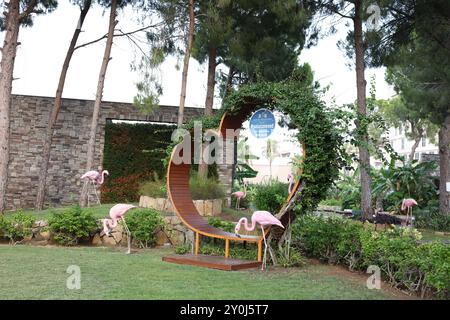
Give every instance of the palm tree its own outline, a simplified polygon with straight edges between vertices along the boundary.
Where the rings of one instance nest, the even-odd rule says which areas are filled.
[[[268,159],[269,161],[269,176],[270,182],[272,179],[272,164],[273,160],[277,157],[279,153],[278,150],[278,142],[274,140],[268,139],[266,143],[266,148],[263,152],[264,157]]]

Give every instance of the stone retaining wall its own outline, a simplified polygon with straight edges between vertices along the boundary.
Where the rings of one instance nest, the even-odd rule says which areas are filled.
[[[8,169],[8,181],[6,197],[6,204],[7,210],[11,210],[34,207],[37,190],[38,176],[42,158],[43,141],[50,112],[54,103],[54,98],[22,95],[13,95],[11,106],[10,161]],[[63,99],[61,109],[55,127],[49,165],[45,203],[54,206],[71,204],[77,202],[81,189],[80,177],[85,172],[87,147],[94,102],[93,100]],[[114,119],[126,120],[177,123],[178,106],[161,106],[149,115],[142,114],[130,103],[106,102],[102,102],[96,139],[94,167],[92,169],[98,170],[103,160],[103,155],[105,132],[104,128],[107,122]],[[204,108],[185,108],[185,121],[204,114]]]
[[[186,228],[179,218],[176,215],[163,217],[164,223],[164,227],[156,232],[156,246],[170,245],[175,246],[189,244],[193,243],[194,239],[193,232]],[[116,228],[113,229],[110,237],[104,235],[100,235],[101,230],[97,230],[93,236],[88,239],[84,239],[80,244],[84,244],[98,246],[127,246],[127,235],[119,223]],[[36,221],[32,229],[32,235],[25,238],[19,243],[26,243],[36,245],[45,245],[56,244],[52,238],[52,236],[48,228],[48,222],[43,220]],[[139,243],[132,243],[133,247],[138,247]]]
[[[197,209],[202,216],[217,216],[221,214],[223,201],[222,199],[213,199],[211,200],[193,200],[194,204]],[[150,208],[160,211],[174,213],[174,209],[170,200],[166,198],[154,198],[146,196],[140,196],[139,207]]]

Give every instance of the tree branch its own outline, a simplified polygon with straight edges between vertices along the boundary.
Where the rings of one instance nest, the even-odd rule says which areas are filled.
[[[19,19],[21,20],[25,18],[32,13],[33,13],[38,1],[36,0],[32,0],[28,6],[26,7],[25,11],[20,14]]]
[[[125,33],[121,30],[116,30],[121,33],[119,34],[114,34],[113,37],[119,37],[132,35],[136,33],[144,31],[150,28],[157,27],[161,25],[163,23],[156,23],[158,24],[151,25],[137,29],[136,30]],[[96,39],[91,41],[80,45],[74,48],[74,50],[76,50],[101,41],[102,40],[107,38],[107,34],[106,34]]]

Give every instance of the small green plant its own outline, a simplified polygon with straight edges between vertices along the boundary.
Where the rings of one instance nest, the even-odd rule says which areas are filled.
[[[417,209],[413,210],[413,215],[415,219],[414,225],[418,228],[425,229],[429,229],[437,231],[443,231],[450,232],[450,215],[445,215],[440,213],[438,206],[434,206],[430,205],[431,200],[427,209]]]
[[[9,240],[11,244],[15,244],[20,242],[26,237],[32,236],[32,228],[34,224],[35,220],[31,215],[24,214],[22,211],[18,211],[18,212],[14,214],[7,218],[3,216],[0,217],[0,233]]]
[[[167,190],[165,182],[161,180],[152,180],[144,182],[140,187],[139,192],[142,195],[154,198],[166,198],[167,196]]]
[[[235,224],[232,222],[220,219],[221,218],[213,217],[209,217],[208,220],[208,224],[214,227],[219,228],[227,232],[234,232]]]
[[[259,210],[264,210],[274,213],[278,212],[286,200],[288,193],[288,184],[276,181],[271,181],[270,183],[264,184],[255,185],[253,189],[253,200],[255,207]]]
[[[329,206],[333,206],[342,207],[342,201],[338,199],[332,198],[328,198],[330,199],[326,199],[320,202],[320,205]]]
[[[129,228],[131,233],[134,240],[138,241],[141,248],[145,248],[150,247],[154,245],[156,241],[156,233],[159,229],[163,227],[163,221],[160,213],[153,209],[140,209],[134,209],[129,212],[126,217],[126,222]]]
[[[285,251],[287,250],[278,250],[277,253],[277,263],[282,267],[286,268],[297,267],[301,267],[306,265],[306,259],[301,255],[299,251],[293,250]]]
[[[194,200],[219,199],[225,198],[225,191],[223,187],[217,179],[213,177],[205,178],[200,178],[196,173],[190,177],[189,181],[190,189],[192,196]]]
[[[229,253],[230,257],[235,259],[252,260],[257,260],[257,253],[256,246],[248,244],[247,248],[243,248],[241,244],[234,243],[230,244]],[[199,253],[206,255],[212,255],[225,256],[225,246],[221,243],[217,244],[211,243],[202,243],[199,248]]]
[[[186,245],[179,245],[175,247],[175,253],[177,254],[181,254],[181,255],[189,253],[191,251],[190,246],[185,244]]]
[[[77,245],[81,239],[85,239],[93,235],[98,228],[97,222],[91,210],[83,210],[80,206],[76,206],[57,212],[53,212],[49,220],[49,228],[55,242],[64,245]]]

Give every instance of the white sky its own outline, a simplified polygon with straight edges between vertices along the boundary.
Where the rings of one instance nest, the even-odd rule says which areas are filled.
[[[21,29],[19,37],[21,44],[18,50],[15,67],[15,77],[20,79],[13,82],[13,93],[18,94],[45,96],[54,96],[62,64],[65,57],[66,51],[79,16],[79,9],[65,1],[60,1],[58,9],[49,15],[36,17],[32,28]],[[346,38],[346,27],[342,24],[338,27],[339,33],[320,40],[318,45],[310,49],[304,49],[299,59],[300,63],[308,62],[312,67],[316,79],[324,86],[330,85],[330,89],[325,99],[329,102],[334,97],[338,105],[355,101],[356,97],[356,81],[355,72],[347,66],[348,60],[337,47],[337,41]],[[70,65],[63,96],[67,98],[94,99],[99,71],[105,43],[104,41],[76,51]],[[115,39],[110,63],[108,68],[104,91],[104,101],[132,102],[136,92],[135,85],[139,75],[130,71],[130,63],[133,59],[134,52],[128,40],[123,37]],[[161,104],[178,105],[181,85],[181,70],[176,69],[177,60],[169,57],[161,68],[161,74],[164,93],[160,99]],[[206,94],[206,67],[191,59],[189,72],[186,105],[193,107],[203,107]],[[88,14],[79,40],[79,44],[95,39],[105,34],[107,30],[108,13],[98,6],[94,6]],[[394,94],[393,90],[384,80],[384,69],[366,70],[366,78],[369,84],[372,75],[376,75],[377,98],[389,98]],[[126,32],[140,27],[131,9],[120,12],[118,28]],[[291,150],[293,145],[287,141],[287,130],[277,127],[271,138],[280,142],[280,151]],[[250,137],[249,143],[257,154],[261,152],[266,140]],[[220,105],[220,100],[215,98],[215,106]],[[3,32],[0,36],[0,41],[3,41]]]
[[[13,93],[44,96],[54,96],[62,63],[79,14],[79,9],[65,1],[60,1],[58,9],[49,15],[36,17],[32,28],[21,29],[19,37],[20,44],[15,65],[15,77],[20,79],[13,82]],[[303,51],[299,59],[300,63],[309,62],[314,71],[315,77],[323,86],[331,85],[327,100],[334,96],[338,104],[350,102],[356,100],[356,87],[355,72],[347,67],[344,55],[336,46],[337,41],[345,37],[345,30],[342,24],[339,33],[321,40],[318,46]],[[72,59],[64,91],[64,98],[94,99],[98,75],[104,47],[104,41],[76,51]],[[135,83],[139,77],[131,71],[129,66],[134,54],[129,42],[124,38],[117,38],[115,41],[105,83],[104,100],[111,101],[131,102],[136,92]],[[182,71],[175,68],[177,62],[175,58],[168,58],[161,68],[164,93],[160,100],[161,104],[178,105]],[[196,107],[203,106],[206,93],[206,66],[199,64],[191,58],[186,105]],[[106,33],[107,28],[108,12],[104,13],[102,8],[94,6],[88,14],[78,44],[95,39]],[[377,81],[377,98],[387,98],[393,95],[393,90],[384,82],[384,68],[375,70],[367,70],[366,75],[367,81],[375,73]],[[128,32],[139,27],[130,8],[120,14],[118,28]],[[4,41],[1,33],[0,40]],[[216,105],[220,102],[216,98]]]

